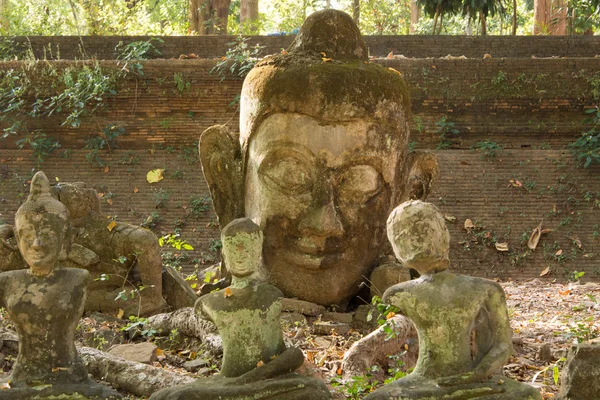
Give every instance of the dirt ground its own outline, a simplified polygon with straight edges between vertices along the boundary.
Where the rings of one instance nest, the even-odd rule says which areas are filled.
[[[581,284],[577,283],[562,284],[534,280],[525,282],[500,282],[505,289],[513,333],[514,355],[503,369],[506,375],[517,380],[530,383],[537,387],[545,398],[553,398],[558,392],[558,386],[555,381],[563,366],[563,358],[571,344],[592,339],[600,335],[600,284],[592,283]],[[336,399],[352,398],[359,399],[382,385],[381,373],[376,381],[369,375],[356,377],[344,383],[338,383],[342,369],[342,360],[344,353],[352,344],[364,335],[352,329],[346,334],[317,335],[313,331],[311,318],[306,324],[302,318],[299,322],[283,323],[286,343],[302,348],[311,364],[306,373],[322,377],[331,387]],[[108,345],[102,341],[89,341],[96,331],[111,329],[119,342],[154,341],[159,346],[158,359],[153,365],[191,376],[209,375],[217,372],[220,365],[220,359],[208,359],[206,367],[197,373],[191,373],[182,368],[184,362],[200,357],[206,357],[196,343],[184,340],[175,331],[167,337],[159,338],[152,332],[145,329],[142,320],[120,321],[115,318],[102,319],[96,316],[83,318],[78,329],[78,337],[84,344],[99,347]],[[5,354],[3,361],[4,377],[10,371],[15,355]],[[392,379],[391,375],[401,376],[400,367],[384,371],[386,379]],[[4,328],[11,328],[10,321],[4,312],[1,321]],[[540,360],[540,348],[546,346],[546,353]],[[138,399],[130,395],[128,399]]]

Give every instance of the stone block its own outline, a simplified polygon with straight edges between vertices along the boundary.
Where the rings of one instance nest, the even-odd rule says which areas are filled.
[[[121,357],[127,360],[147,364],[157,361],[157,354],[156,354],[158,347],[150,342],[143,342],[145,343],[131,344],[125,344],[113,346],[108,352],[110,354]]]
[[[309,302],[297,299],[283,298],[281,301],[282,311],[287,312],[295,312],[300,313],[307,316],[317,316],[323,314],[327,310],[323,306]]]
[[[163,292],[163,296],[169,305],[175,309],[178,309],[186,307],[193,307],[198,297],[194,291],[178,272],[171,267],[167,266],[163,266],[162,278]]]
[[[315,334],[325,335],[329,335],[333,332],[342,335],[347,334],[350,328],[349,324],[330,321],[321,321],[313,323],[313,330]]]
[[[568,353],[567,359],[561,374],[561,379],[560,398],[566,400],[597,400],[600,395],[600,343],[583,343],[572,346]]]

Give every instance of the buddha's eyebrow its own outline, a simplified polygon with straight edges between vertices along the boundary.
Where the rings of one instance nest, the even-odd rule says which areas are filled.
[[[270,142],[265,146],[264,151],[265,156],[264,159],[270,158],[275,155],[288,156],[294,156],[305,162],[311,163],[315,163],[315,154],[303,145],[298,143],[284,140],[275,140],[277,141]]]

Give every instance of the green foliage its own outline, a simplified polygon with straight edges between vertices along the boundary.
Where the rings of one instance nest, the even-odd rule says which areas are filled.
[[[222,243],[220,239],[212,239],[209,244],[209,250],[213,252],[218,252],[220,251],[222,247]]]
[[[375,390],[379,382],[374,380],[372,374],[368,373],[369,374],[358,376],[353,376],[349,381],[345,382],[339,379],[334,379],[330,382],[332,387],[339,387],[342,389],[342,393],[348,398],[354,400],[359,400],[364,398],[368,394]],[[371,367],[376,369],[378,367]]]
[[[170,192],[162,188],[160,188],[154,195],[155,208],[163,208],[170,197]]]
[[[600,110],[599,106],[585,111],[585,113],[591,116],[584,120],[584,122],[588,127],[575,142],[568,145],[573,155],[578,162],[583,163],[584,168],[586,168],[593,164],[600,164]]]
[[[230,46],[234,46],[228,49],[225,56],[208,72],[212,74],[216,72],[221,78],[221,83],[226,77],[231,76],[243,79],[255,65],[265,46],[255,45],[253,48],[246,43],[250,39],[239,36],[234,41],[227,44]]]
[[[193,250],[195,249],[184,240],[180,239],[178,234],[168,234],[159,238],[159,244],[162,248],[166,244],[178,250]]]
[[[147,325],[149,319],[140,317],[133,316],[129,316],[129,323],[125,326],[121,328],[122,331],[126,331],[128,332],[134,330],[140,330],[141,335],[146,338],[150,338],[154,336],[157,332],[156,330],[151,327]]]
[[[455,127],[455,123],[448,121],[446,117],[442,117],[439,121],[436,122],[436,132],[439,136],[440,141],[435,149],[442,150],[450,148],[451,144],[448,139],[447,135],[452,134],[459,134],[460,132]]]
[[[176,72],[178,73],[174,73],[174,80],[177,91],[181,94],[182,94],[190,90],[191,86],[191,82],[185,80],[185,79],[182,73]]]
[[[152,56],[161,54],[159,50],[154,46],[153,42],[160,43],[165,42],[159,38],[151,38],[145,41],[137,41],[131,42],[126,45],[121,41],[117,44],[116,49],[118,53],[117,60],[121,60],[125,62],[122,69],[127,72],[131,69],[140,76],[144,76],[143,65],[137,60],[144,60],[152,58]]]
[[[58,141],[50,137],[38,130],[27,134],[24,138],[17,141],[16,144],[20,150],[27,146],[31,148],[32,152],[32,156],[36,161],[38,167],[55,149],[61,147]]]
[[[190,198],[190,206],[188,209],[188,216],[194,217],[195,219],[199,219],[209,210],[210,206],[210,198],[204,197],[200,197],[192,195]]]
[[[472,148],[477,150],[483,152],[485,157],[489,159],[494,158],[499,153],[503,150],[503,147],[496,142],[489,140],[482,141],[475,144]]]
[[[382,327],[382,328],[386,334],[386,340],[391,339],[396,337],[396,333],[391,325],[389,320],[399,311],[396,307],[392,305],[384,303],[379,296],[373,296],[371,303],[374,307],[369,313],[367,317],[367,321],[371,321],[376,313],[377,321],[378,325]]]
[[[86,160],[91,164],[95,164],[100,167],[104,167],[106,163],[99,155],[100,150],[106,150],[110,153],[114,148],[118,148],[117,142],[117,138],[126,134],[125,128],[112,124],[103,128],[100,135],[84,140],[85,145],[83,149],[90,150],[86,155]]]

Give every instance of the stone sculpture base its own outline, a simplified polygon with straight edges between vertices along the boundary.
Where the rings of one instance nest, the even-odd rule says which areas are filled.
[[[465,400],[474,399],[497,400],[543,400],[538,390],[531,386],[516,381],[503,376],[496,375],[486,382],[482,383],[474,383],[447,387],[439,386],[433,381],[425,379],[421,377],[411,377],[410,375],[377,390],[365,398],[365,400],[433,400],[441,399],[448,400]]]
[[[292,373],[277,378],[242,384],[235,378],[228,378],[217,376],[201,379],[190,384],[164,389],[153,394],[149,400],[236,400],[249,399],[258,400],[262,399],[277,400],[329,400],[331,396],[325,384],[319,380]]]
[[[121,399],[124,397],[114,390],[92,381],[87,381],[89,382],[46,385],[42,384],[34,387],[21,387],[4,390],[0,390],[0,400],[41,400],[45,399],[52,400],[112,400]]]

